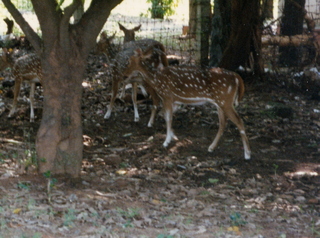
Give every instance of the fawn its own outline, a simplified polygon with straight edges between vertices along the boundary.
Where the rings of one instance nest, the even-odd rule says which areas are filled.
[[[223,133],[226,123],[227,117],[236,125],[240,132],[244,148],[244,155],[245,159],[251,159],[251,153],[248,140],[246,135],[244,125],[242,120],[235,110],[233,105],[237,105],[243,96],[244,92],[244,86],[242,78],[237,73],[220,68],[211,68],[205,69],[194,66],[169,66],[159,70],[151,67],[147,61],[153,54],[153,49],[149,48],[143,52],[141,49],[135,50],[135,54],[130,57],[129,64],[124,72],[125,77],[130,77],[133,73],[137,71],[143,75],[143,79],[150,87],[154,89],[162,101],[167,130],[166,138],[163,144],[164,148],[168,146],[172,138],[177,139],[172,129],[172,118],[175,110],[179,104],[200,105],[208,102],[215,105],[218,109],[219,127],[216,137],[208,149],[210,153],[215,149],[220,138]]]
[[[152,68],[160,68],[164,66],[168,66],[168,61],[165,54],[165,47],[159,42],[155,40],[149,39],[144,39],[136,41],[131,39],[130,37],[131,41],[125,42],[121,51],[117,53],[115,57],[111,66],[112,84],[112,93],[110,103],[107,110],[106,114],[104,116],[105,119],[109,119],[110,117],[119,88],[119,84],[122,83],[123,84],[123,88],[122,92],[124,92],[124,88],[126,84],[132,84],[132,98],[134,110],[134,120],[136,123],[140,119],[137,106],[137,82],[125,82],[123,73],[126,69],[128,65],[128,61],[130,57],[134,54],[134,51],[138,48],[146,49],[150,47],[152,48],[152,57],[148,58],[148,62]],[[125,35],[131,33],[131,37],[134,36],[134,31],[140,29],[141,25],[130,30],[129,30],[124,27],[119,23],[120,28],[124,31],[126,40],[130,39]],[[156,107],[153,107],[148,125],[150,127],[152,126],[154,119],[156,111]],[[154,95],[154,90],[147,86],[146,90],[150,95]]]
[[[42,81],[42,72],[40,60],[36,54],[32,53],[19,57],[15,62],[12,58],[12,52],[8,52],[5,48],[3,51],[1,58],[0,69],[1,71],[8,67],[12,67],[12,75],[15,81],[14,90],[14,96],[12,108],[9,113],[8,118],[11,118],[15,112],[17,107],[17,103],[21,87],[21,83],[24,81],[30,82],[30,93],[29,97],[30,103],[30,122],[34,122],[34,102],[35,84]]]

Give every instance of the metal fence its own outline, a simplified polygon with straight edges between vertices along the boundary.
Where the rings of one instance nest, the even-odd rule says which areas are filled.
[[[114,9],[108,19],[108,20],[103,28],[109,35],[116,33],[115,42],[117,44],[122,44],[123,38],[123,33],[119,30],[118,21],[127,28],[131,28],[140,24],[142,25],[141,30],[136,33],[136,39],[145,38],[150,38],[158,40],[164,44],[167,50],[167,53],[176,55],[181,58],[181,63],[192,63],[195,55],[195,44],[194,40],[184,36],[182,28],[188,24],[188,18],[189,14],[188,10],[189,2],[188,0],[180,0],[178,6],[177,14],[164,20],[152,19],[150,17],[146,17],[149,5],[146,4],[146,0],[124,0],[121,4]],[[306,0],[305,8],[310,16],[313,18],[316,23],[316,29],[319,29],[319,35],[320,33],[320,0]],[[277,47],[271,47],[272,52],[268,51],[263,57],[265,60],[265,67],[267,68],[274,64],[274,60],[277,55]],[[37,25],[37,20],[35,16],[32,12],[29,11],[23,14],[32,22],[35,30],[40,29]],[[280,4],[275,8],[274,12],[278,12],[275,17],[279,18],[283,9],[283,4],[284,0],[274,1]],[[16,0],[16,3],[24,9],[30,7],[25,0]]]
[[[123,40],[123,32],[119,30],[118,22],[125,26],[126,28],[130,29],[140,24],[142,25],[140,31],[136,33],[136,40],[144,38],[151,38],[159,41],[164,44],[168,55],[173,54],[181,58],[184,63],[192,63],[193,59],[193,56],[195,52],[194,45],[195,44],[194,39],[189,38],[183,35],[183,22],[167,19],[162,20],[156,19],[149,19],[151,18],[137,16],[137,17],[132,16],[128,17],[120,14],[112,14],[109,18],[103,29],[103,30],[107,31],[108,35],[112,35],[116,33],[114,42],[118,44],[122,44]]]

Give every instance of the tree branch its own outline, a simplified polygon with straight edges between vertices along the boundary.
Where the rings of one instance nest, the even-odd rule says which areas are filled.
[[[60,22],[60,41],[62,45],[66,45],[70,43],[70,41],[66,39],[65,39],[64,35],[65,37],[68,33],[69,29],[69,23],[72,16],[78,7],[82,4],[82,0],[73,0],[73,1],[69,6],[64,9],[64,13]]]
[[[28,39],[31,43],[36,51],[36,52],[40,53],[42,45],[42,40],[38,35],[32,28],[24,18],[22,15],[16,8],[11,1],[12,0],[2,0],[2,1],[16,22],[27,37]]]
[[[86,42],[87,47],[93,46],[100,31],[107,20],[110,14],[112,9],[122,2],[124,0],[92,0],[91,4],[78,23],[74,27],[76,34],[81,34],[82,42]]]
[[[36,14],[39,21],[40,26],[44,45],[44,49],[50,49],[55,44],[59,34],[59,23],[61,18],[62,12],[60,8],[59,8],[56,0],[31,0],[35,14]]]

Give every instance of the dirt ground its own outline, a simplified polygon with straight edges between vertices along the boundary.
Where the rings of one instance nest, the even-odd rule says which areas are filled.
[[[133,113],[129,91],[124,100],[118,100],[110,120],[103,119],[110,96],[110,86],[104,66],[100,65],[89,73],[84,86],[83,104],[84,154],[81,184],[74,186],[65,178],[52,178],[34,173],[35,150],[34,143],[41,116],[41,95],[37,96],[38,107],[36,111],[37,118],[35,123],[29,123],[28,102],[19,101],[19,110],[14,118],[8,121],[7,116],[12,100],[12,87],[3,88],[0,97],[3,109],[0,119],[0,237],[144,237],[168,238],[173,237],[250,237],[254,238],[273,237],[309,237],[320,237],[320,109],[319,100],[314,100],[306,93],[291,90],[271,79],[258,83],[246,78],[246,94],[237,109],[244,121],[252,152],[252,160],[244,160],[242,142],[236,128],[230,121],[216,149],[213,153],[206,152],[218,129],[218,117],[214,108],[209,105],[198,107],[183,106],[174,116],[173,128],[179,140],[171,142],[167,149],[161,147],[165,137],[165,122],[159,114],[153,128],[146,127],[150,111],[150,101],[140,97],[139,112],[142,120],[133,123]],[[22,90],[21,95],[27,94],[29,90]]]

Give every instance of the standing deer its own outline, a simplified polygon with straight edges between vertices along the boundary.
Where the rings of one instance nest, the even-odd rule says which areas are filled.
[[[115,57],[111,66],[112,84],[112,93],[110,103],[107,110],[106,114],[104,116],[105,119],[109,119],[110,117],[119,88],[119,84],[122,83],[123,84],[123,88],[122,92],[124,92],[125,85],[131,82],[124,82],[124,77],[123,73],[126,69],[128,65],[129,59],[134,53],[135,50],[139,48],[146,49],[150,47],[152,48],[152,57],[148,58],[148,62],[152,68],[160,68],[164,66],[168,66],[168,61],[165,54],[165,49],[163,45],[159,42],[155,40],[149,39],[144,39],[136,41],[132,38],[134,35],[134,31],[140,30],[141,25],[138,26],[130,30],[125,28],[119,22],[120,29],[124,31],[125,35],[125,42],[121,51],[117,53]],[[137,104],[137,81],[132,83],[132,98],[134,110],[134,121],[136,122],[140,120]],[[156,111],[156,107],[153,107],[148,125],[150,127],[152,126],[154,119]],[[148,86],[146,89],[149,94],[152,95],[154,94],[154,90]],[[130,39],[132,41],[126,41]]]
[[[1,71],[8,67],[12,67],[12,75],[15,81],[14,90],[14,96],[12,108],[9,113],[8,118],[11,118],[15,112],[17,107],[17,103],[20,91],[22,81],[27,81],[30,85],[30,93],[29,97],[30,103],[30,122],[34,122],[34,102],[35,84],[42,81],[42,72],[40,60],[36,54],[32,53],[19,57],[15,62],[12,58],[12,53],[7,51],[6,49],[3,49],[3,53],[0,60],[0,71]]]
[[[132,98],[134,109],[134,120],[136,123],[140,119],[138,111],[137,102],[137,82],[124,82],[124,77],[123,73],[127,68],[129,62],[129,58],[133,55],[135,50],[139,48],[145,49],[150,48],[152,52],[151,56],[147,61],[151,68],[155,69],[164,67],[168,66],[168,62],[165,54],[165,50],[163,45],[159,42],[151,39],[146,39],[138,41],[132,41],[125,44],[126,48],[125,48],[117,54],[115,58],[114,63],[111,67],[111,75],[113,75],[112,82],[112,93],[110,103],[107,111],[104,117],[106,119],[110,118],[111,114],[118,91],[120,82],[125,85],[131,83],[132,85]],[[148,127],[151,127],[153,124],[156,111],[155,105],[152,109],[150,119],[148,123]],[[147,85],[146,90],[151,96],[155,94],[154,89],[147,86]],[[135,77],[141,77],[140,75]]]
[[[153,50],[149,48],[144,52],[140,49],[135,50],[135,54],[130,57],[129,64],[124,72],[125,77],[130,77],[133,73],[137,71],[143,75],[143,79],[149,86],[155,90],[157,94],[162,100],[167,130],[166,138],[163,144],[164,148],[168,146],[172,138],[177,139],[172,129],[172,121],[173,113],[179,104],[200,105],[208,102],[215,105],[218,109],[219,123],[219,128],[216,137],[208,149],[210,153],[215,149],[220,138],[223,133],[226,123],[227,117],[236,125],[240,132],[244,148],[244,155],[245,159],[251,159],[251,153],[248,140],[246,135],[244,125],[242,120],[235,110],[233,105],[237,105],[243,96],[244,92],[244,86],[242,78],[236,73],[220,68],[203,69],[195,66],[185,66],[165,67],[161,70],[157,70],[149,65],[147,61],[152,55]]]

